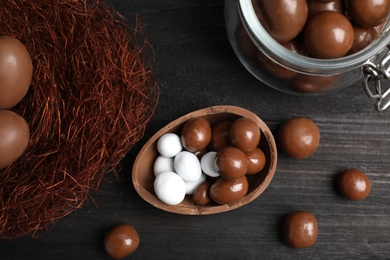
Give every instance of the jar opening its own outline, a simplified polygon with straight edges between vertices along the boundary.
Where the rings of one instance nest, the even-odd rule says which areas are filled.
[[[282,63],[288,66],[292,69],[305,74],[339,74],[360,67],[365,63],[376,57],[390,42],[390,25],[388,19],[381,33],[368,47],[356,53],[336,59],[320,59],[308,57],[292,52],[285,48],[270,36],[261,24],[256,14],[252,0],[238,0],[237,2],[239,15],[241,16],[244,26],[255,45],[265,53],[273,60],[279,63]]]

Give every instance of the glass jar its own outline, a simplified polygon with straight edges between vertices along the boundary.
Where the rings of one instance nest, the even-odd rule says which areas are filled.
[[[376,107],[380,112],[390,106],[390,90],[383,90],[381,84],[382,80],[390,78],[390,67],[387,63],[390,59],[389,45],[390,39],[390,23],[386,22],[379,36],[367,47],[356,53],[336,59],[318,59],[305,56],[289,50],[274,40],[267,32],[261,24],[256,13],[254,3],[250,0],[225,0],[225,18],[227,34],[232,47],[236,55],[247,70],[260,81],[271,87],[284,92],[295,94],[315,95],[345,88],[361,80],[368,96],[376,100]]]

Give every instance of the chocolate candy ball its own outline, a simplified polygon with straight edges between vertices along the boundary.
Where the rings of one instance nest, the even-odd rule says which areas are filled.
[[[352,54],[357,52],[365,48],[366,47],[373,41],[377,38],[379,34],[375,28],[376,27],[363,27],[355,25],[353,25],[354,33],[354,40],[353,44],[348,53],[348,54]]]
[[[362,172],[356,169],[348,169],[342,172],[338,177],[338,188],[341,194],[347,198],[351,200],[361,200],[367,197],[370,192],[371,186],[370,182],[367,176]]]
[[[229,134],[229,138],[231,145],[235,146],[245,152],[255,149],[259,143],[261,135],[260,130],[256,123],[252,120],[248,118],[239,118],[233,122],[230,128]]]
[[[246,155],[248,161],[248,165],[246,174],[255,174],[260,172],[264,167],[266,162],[266,158],[264,153],[260,148],[256,148],[251,151],[247,152]]]
[[[288,120],[282,124],[279,130],[278,134],[278,138],[279,144],[282,149],[285,153],[291,157],[296,159],[300,159],[308,157],[313,154],[316,150],[319,144],[320,139],[320,135],[318,126],[310,119],[306,117],[295,117]]]
[[[122,224],[115,227],[109,230],[106,234],[104,240],[104,245],[107,252],[112,258],[116,259],[120,259],[126,257],[132,253],[138,248],[140,239],[138,233],[134,227],[130,225],[126,224]]]
[[[343,57],[349,50],[353,44],[354,34],[352,26],[348,19],[343,15],[339,13],[331,11],[323,11],[309,18],[304,31],[304,39],[308,52],[314,57],[327,59]]]
[[[273,38],[277,41],[281,43],[285,42],[290,41],[298,35],[301,31],[305,25],[308,13],[307,5],[306,0],[283,0],[261,1],[257,0],[255,8],[259,13],[259,18],[263,26]]]
[[[210,190],[210,196],[212,200],[220,204],[230,204],[235,203],[239,201],[244,198],[248,191],[249,185],[246,176],[241,177],[233,180],[227,180],[223,178],[220,178],[211,185]]]
[[[220,175],[223,179],[231,180],[239,178],[245,175],[247,171],[248,164],[246,155],[243,151],[239,149],[234,147],[229,146],[224,148],[217,153],[215,161],[216,161],[216,169]]]
[[[323,11],[332,11],[340,13],[343,13],[343,2],[342,0],[338,0],[334,1],[335,0],[327,1],[313,0],[309,0],[308,2],[307,0],[308,8],[308,15],[311,16],[312,16]]]
[[[211,128],[210,124],[206,119],[202,118],[194,118],[190,119],[185,123],[181,132],[181,141],[184,148],[188,151],[194,153],[204,149],[208,146],[211,139]]]
[[[284,219],[283,228],[283,235],[286,242],[291,246],[295,248],[305,248],[310,246],[314,244],[317,238],[318,232],[318,228],[317,221],[315,217],[312,213],[305,211],[297,211],[291,213]]]
[[[348,14],[355,23],[361,26],[366,27],[371,27],[376,26],[382,23],[387,17],[390,11],[390,1],[386,0],[345,0],[346,9]]]
[[[211,138],[209,146],[209,149],[214,151],[218,151],[225,147],[229,145],[229,130],[232,123],[232,121],[222,121],[213,125],[211,131]]]
[[[209,194],[210,188],[212,183],[207,181],[203,183],[196,188],[192,196],[193,197],[193,201],[195,205],[199,205],[203,206],[208,204],[211,202],[210,193]]]

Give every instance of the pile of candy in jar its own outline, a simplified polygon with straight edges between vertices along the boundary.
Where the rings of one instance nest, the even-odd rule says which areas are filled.
[[[159,155],[154,164],[154,172],[155,176],[154,189],[158,198],[165,203],[171,205],[176,205],[182,202],[186,195],[191,195],[195,205],[206,205],[212,202],[220,204],[231,204],[239,201],[247,194],[249,185],[246,175],[260,173],[267,161],[263,151],[258,147],[262,132],[253,120],[242,117],[232,121],[225,121],[217,122],[212,126],[205,118],[194,118],[186,121],[179,135],[175,133],[167,133],[161,136],[156,144]]]
[[[323,59],[338,58],[355,53],[363,49],[376,39],[381,32],[390,12],[390,1],[386,0],[373,1],[369,0],[300,0],[293,1],[289,0],[275,0],[271,1],[263,0],[253,0],[253,4],[257,15],[265,30],[278,42],[287,48],[302,55]]]

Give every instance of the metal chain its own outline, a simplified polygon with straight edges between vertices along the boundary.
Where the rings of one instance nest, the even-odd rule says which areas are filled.
[[[388,52],[378,65],[374,64],[375,63],[369,62],[365,63],[362,68],[363,74],[364,75],[363,82],[364,89],[367,95],[371,98],[376,100],[376,109],[379,111],[383,111],[387,109],[390,105],[390,96],[386,100],[386,98],[390,93],[390,88],[383,92],[381,84],[381,80],[390,78],[390,65],[388,64],[390,60],[390,52]],[[389,44],[387,48],[390,48]],[[372,90],[372,84],[374,89]]]

